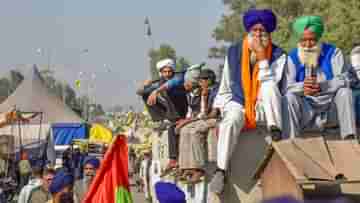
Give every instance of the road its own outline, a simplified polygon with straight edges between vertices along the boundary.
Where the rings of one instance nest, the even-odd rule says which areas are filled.
[[[145,200],[145,198],[144,193],[138,193],[136,189],[137,188],[132,187],[131,189],[133,200],[134,203],[148,203]]]

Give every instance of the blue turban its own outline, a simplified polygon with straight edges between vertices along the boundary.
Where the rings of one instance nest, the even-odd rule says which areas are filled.
[[[301,202],[297,200],[292,197],[288,196],[281,196],[283,197],[279,197],[271,199],[264,201],[262,202],[265,203],[299,203]]]
[[[184,192],[178,188],[175,184],[171,183],[161,182],[157,182],[155,185],[155,189],[157,198],[159,201],[159,203],[186,203],[186,200]]]
[[[73,181],[73,177],[71,174],[61,171],[57,173],[56,174],[51,183],[49,187],[49,189],[50,193],[54,194],[59,192],[67,186],[72,185],[74,180]]]
[[[89,164],[93,166],[94,168],[98,169],[100,165],[100,163],[99,159],[98,159],[95,157],[87,157],[86,161],[85,161],[84,165]]]
[[[250,31],[252,26],[259,23],[263,25],[268,33],[269,33],[273,32],[276,28],[277,21],[276,18],[275,14],[270,10],[268,9],[261,10],[255,9],[250,9],[244,14],[243,19],[243,23],[246,30],[248,32]]]

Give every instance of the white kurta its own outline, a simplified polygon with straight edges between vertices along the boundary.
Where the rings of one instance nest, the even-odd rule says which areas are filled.
[[[219,91],[214,102],[214,107],[220,109],[223,118],[219,126],[219,135],[217,161],[218,167],[221,169],[226,170],[228,166],[228,163],[235,148],[237,143],[237,137],[240,135],[245,123],[245,111],[244,106],[232,100],[232,95],[230,73],[230,68],[226,57]],[[271,64],[266,60],[259,62],[259,81],[261,81],[261,87],[259,92],[256,110],[256,118],[258,122],[264,121],[268,127],[275,126],[280,129],[282,128],[281,109],[281,95],[278,86],[282,78],[283,73],[287,58],[286,55],[283,55]]]
[[[28,203],[29,201],[30,195],[33,189],[34,189],[38,187],[42,184],[41,181],[41,179],[31,179],[27,185],[22,188],[20,194],[19,193],[18,203]]]

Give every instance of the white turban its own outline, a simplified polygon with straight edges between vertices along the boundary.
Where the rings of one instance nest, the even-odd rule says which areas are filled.
[[[185,81],[195,82],[197,81],[201,71],[202,65],[203,64],[196,64],[191,66],[186,69],[185,75],[184,77]]]
[[[166,67],[170,67],[174,72],[175,70],[175,64],[174,60],[170,59],[164,59],[162,60],[158,62],[157,61],[156,67],[159,72],[160,72],[162,68]]]

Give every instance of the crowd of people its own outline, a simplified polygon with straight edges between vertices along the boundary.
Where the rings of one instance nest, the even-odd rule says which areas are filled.
[[[185,72],[176,72],[176,65],[174,59],[164,59],[159,61],[156,66],[160,76],[160,80],[152,81],[145,81],[143,86],[136,93],[142,97],[152,119],[161,123],[168,132],[169,162],[163,174],[176,171],[176,176],[187,183],[194,184],[200,182],[205,173],[207,139],[210,135],[217,138],[216,157],[217,169],[210,183],[210,191],[217,194],[222,194],[229,164],[237,144],[238,137],[245,131],[252,130],[263,125],[268,131],[273,142],[292,138],[301,137],[303,130],[307,128],[314,128],[322,130],[330,123],[334,122],[339,126],[341,139],[356,140],[356,104],[353,92],[359,87],[360,71],[360,46],[354,48],[348,61],[340,48],[335,45],[321,40],[326,28],[323,19],[318,16],[303,16],[294,20],[292,28],[296,42],[293,49],[287,53],[272,41],[271,33],[276,32],[277,18],[271,10],[249,9],[243,16],[243,24],[247,33],[241,41],[230,46],[227,52],[221,77],[218,84],[214,71],[198,65],[191,66]],[[214,128],[218,136],[213,136]]]
[[[20,187],[19,185],[20,192],[18,196],[18,203],[79,203],[83,201],[91,183],[96,174],[96,172],[100,165],[100,162],[98,158],[81,153],[77,148],[73,150],[69,149],[63,152],[63,164],[61,168],[55,169],[49,165],[45,166],[39,162],[39,164],[31,164],[25,152],[23,153],[18,165],[20,176]]]

